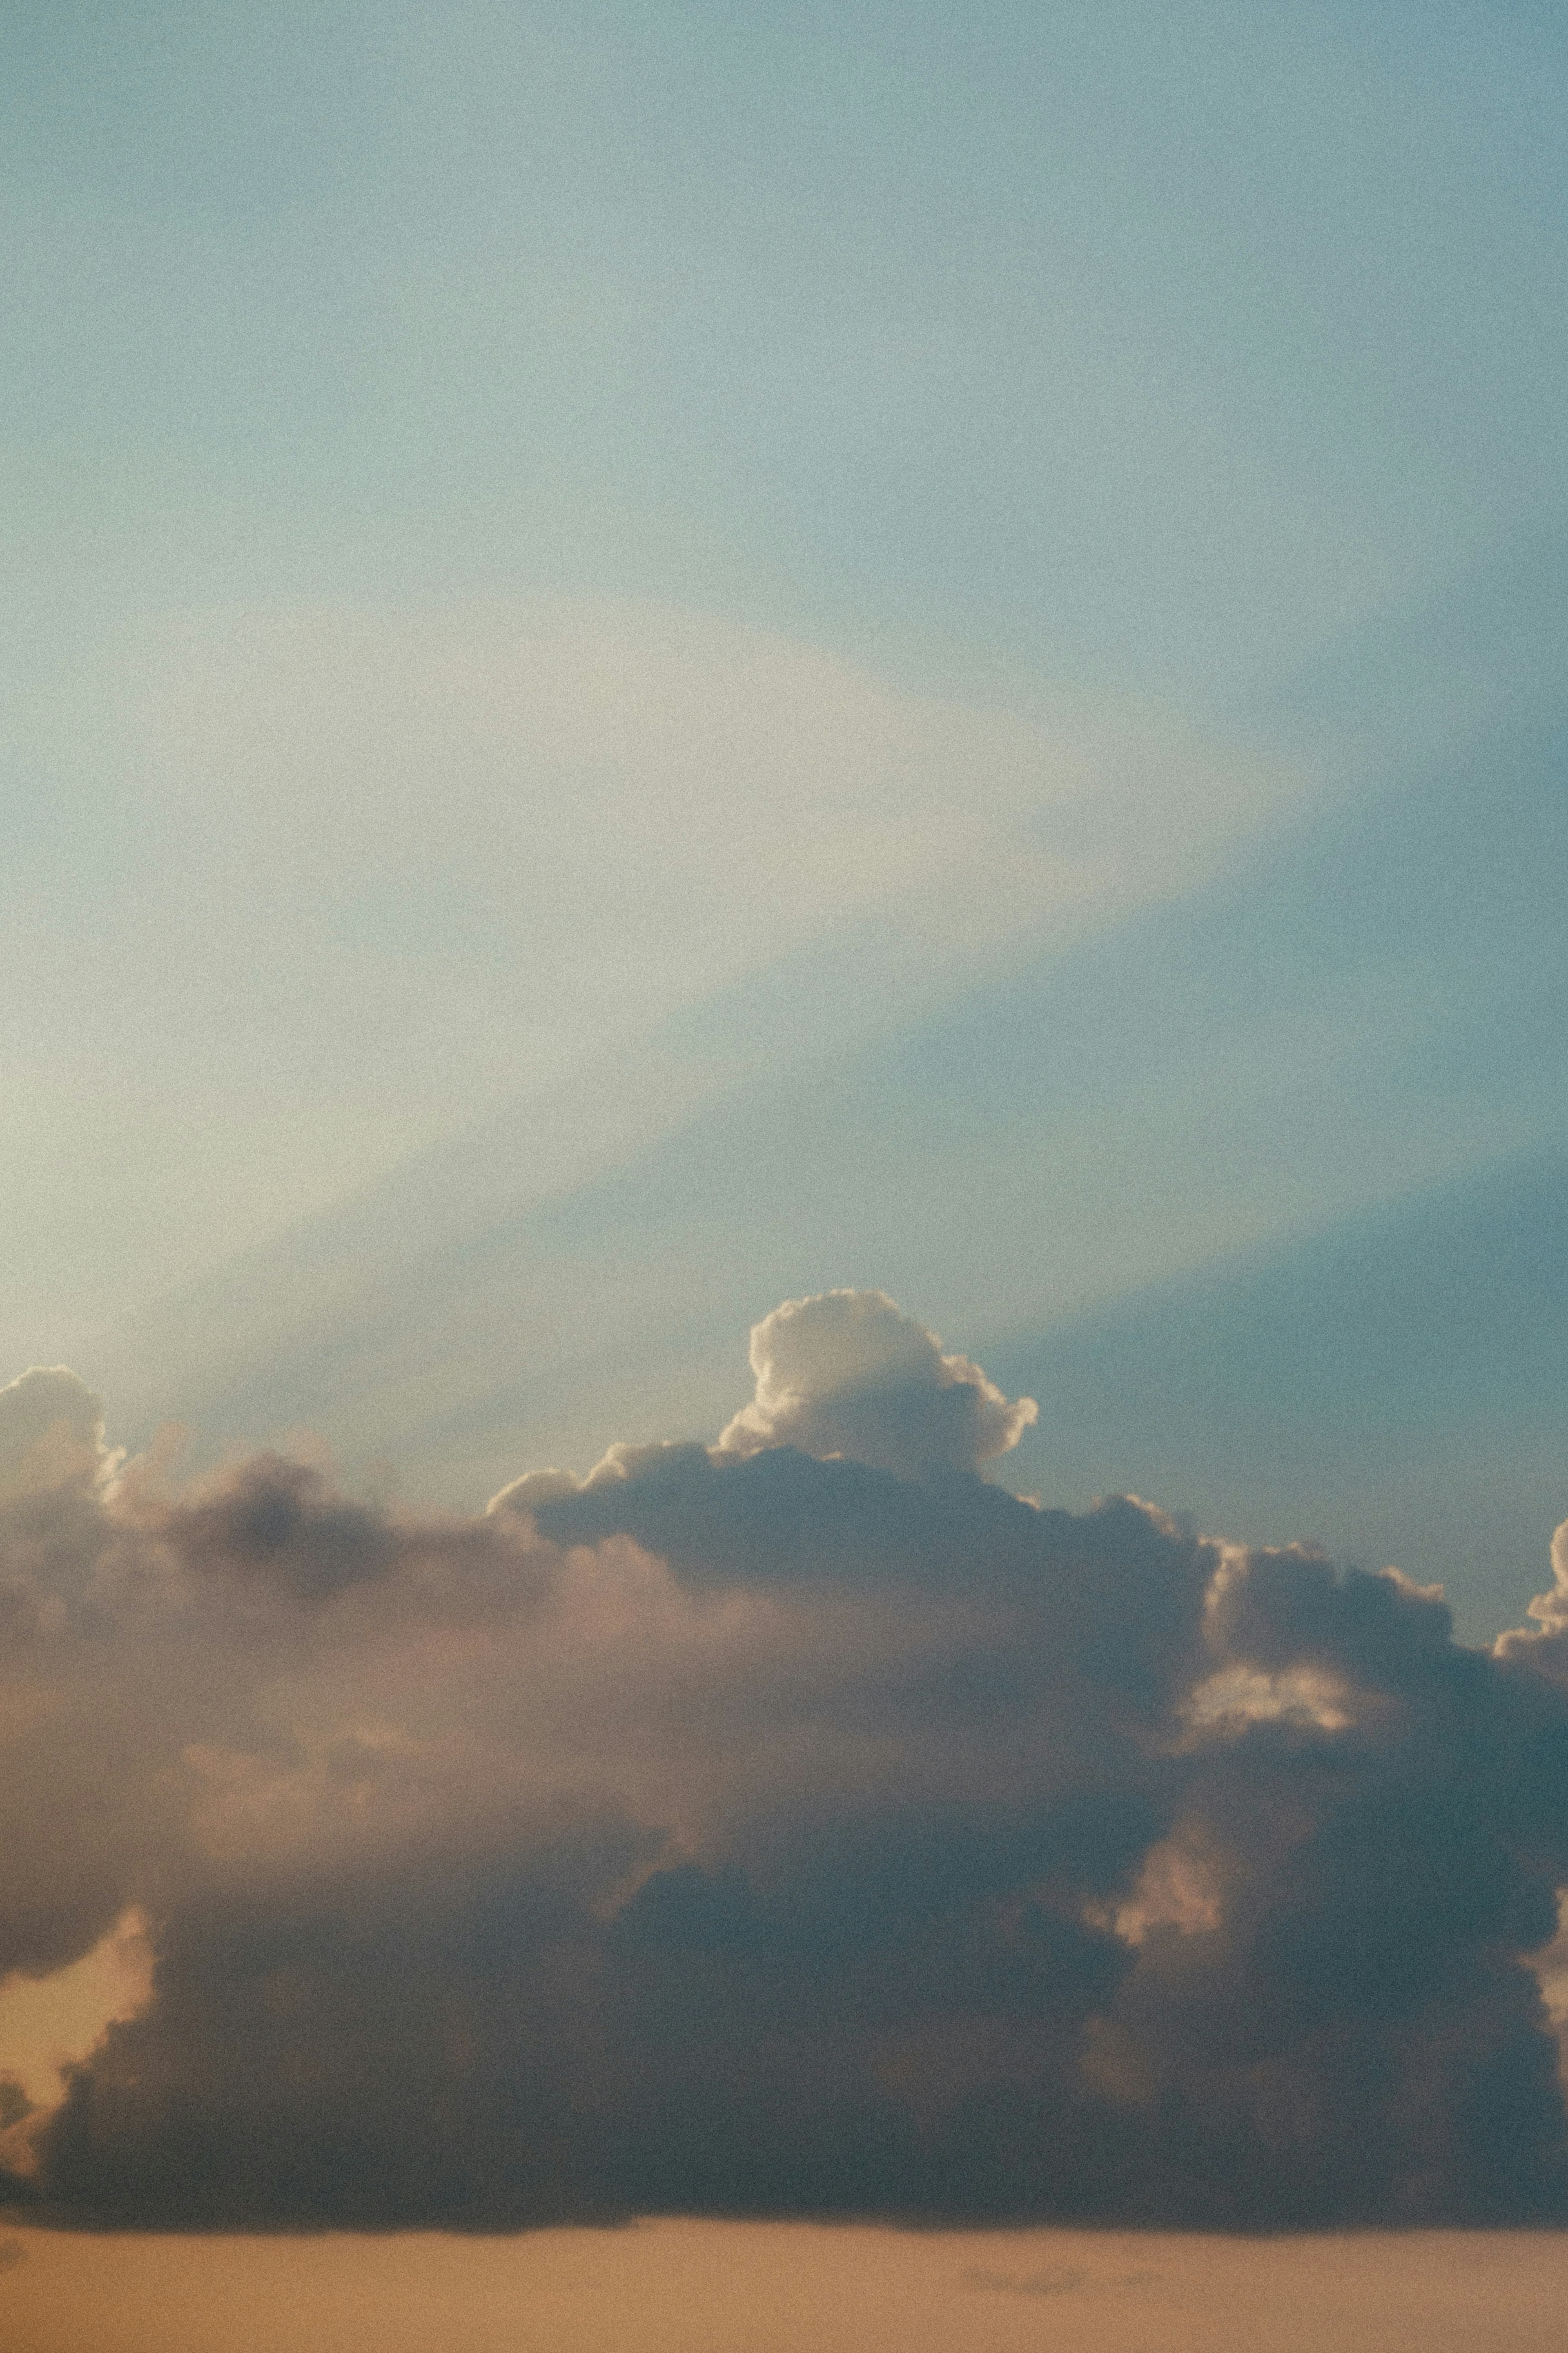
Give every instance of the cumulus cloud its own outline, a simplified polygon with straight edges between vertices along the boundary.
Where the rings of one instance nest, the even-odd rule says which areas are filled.
[[[1555,1529],[1551,1544],[1552,1589],[1533,1599],[1527,1607],[1527,1615],[1537,1622],[1536,1630],[1512,1630],[1500,1637],[1496,1648],[1499,1656],[1534,1667],[1568,1683],[1568,1521]]]
[[[943,1354],[936,1335],[902,1314],[883,1292],[847,1289],[782,1304],[752,1330],[750,1352],[756,1393],[721,1435],[721,1450],[743,1455],[786,1444],[818,1457],[843,1456],[915,1477],[945,1471],[971,1471],[1011,1450],[1038,1413],[1034,1399],[1007,1400],[979,1367],[959,1354]]]
[[[559,1470],[528,1472],[492,1499],[490,1508],[517,1510],[647,1476],[701,1479],[704,1455],[718,1464],[786,1447],[822,1461],[849,1460],[918,1481],[977,1471],[1012,1449],[1038,1416],[1034,1398],[1007,1399],[980,1367],[960,1354],[944,1354],[937,1335],[908,1316],[882,1291],[841,1289],[784,1303],[752,1328],[749,1344],[754,1396],[728,1423],[712,1450],[675,1443],[615,1444],[583,1482]]]
[[[34,1367],[0,1389],[0,1503],[32,1492],[55,1488],[100,1472],[106,1465],[102,1404],[76,1375],[65,1366]]]
[[[526,1476],[477,1519],[372,1507],[339,1493],[321,1469],[264,1455],[184,1487],[156,1463],[109,1464],[90,1402],[60,1387],[11,1408],[30,1480],[2,1501],[0,1970],[41,2000],[132,1918],[152,1960],[143,1996],[107,2015],[47,2101],[14,2076],[1,2121],[27,2155],[13,2193],[65,2220],[149,2226],[430,2223],[487,2228],[644,2211],[1099,2217],[1237,2226],[1568,2216],[1568,2132],[1542,1986],[1568,1871],[1568,1691],[1552,1617],[1487,1654],[1455,1643],[1441,1597],[1403,1577],[1341,1572],[1309,1550],[1243,1551],[1203,1540],[1133,1498],[1077,1514],[1037,1508],[975,1476],[1021,1411],[878,1294],[842,1293],[784,1307],[752,1335],[757,1396],[715,1446],[620,1447],[588,1478]],[[63,1421],[78,1451],[29,1451]]]

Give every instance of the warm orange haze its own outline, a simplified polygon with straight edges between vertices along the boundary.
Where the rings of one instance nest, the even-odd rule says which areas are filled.
[[[61,2240],[29,2232],[1,2241],[0,2327],[10,2353],[1557,2353],[1568,2277],[1568,2249],[1557,2236],[1482,2233],[1251,2241],[1117,2233],[898,2234],[867,2228],[648,2222],[617,2233],[548,2232],[518,2239]]]

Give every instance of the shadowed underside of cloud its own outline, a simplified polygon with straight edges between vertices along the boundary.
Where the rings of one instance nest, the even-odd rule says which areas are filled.
[[[714,1447],[617,1447],[588,1479],[531,1473],[475,1520],[378,1509],[339,1494],[318,1468],[266,1455],[182,1489],[155,1459],[118,1466],[103,1453],[97,1401],[58,1371],[0,1393],[1,1969],[40,1979],[78,1961],[134,1910],[155,1956],[150,1999],[107,2027],[53,2108],[0,2091],[13,2194],[63,2220],[152,2227],[438,2224],[485,2229],[650,2211],[1120,2218],[1241,2227],[1568,2217],[1568,2129],[1541,1977],[1568,1874],[1568,1535],[1536,1630],[1482,1651],[1456,1644],[1442,1599],[1397,1574],[1340,1573],[1313,1552],[1225,1547],[1127,1498],[1078,1516],[1022,1502],[977,1475],[1029,1416],[877,1293],[789,1303],[752,1335],[756,1394]]]

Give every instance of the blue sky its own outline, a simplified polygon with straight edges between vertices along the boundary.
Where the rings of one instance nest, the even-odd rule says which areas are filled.
[[[11,1285],[0,1328],[15,1364],[70,1358],[132,1438],[177,1410],[215,1447],[304,1426],[454,1502],[542,1459],[586,1465],[611,1438],[711,1431],[744,1396],[743,1331],[786,1293],[870,1282],[1042,1397],[1016,1479],[1071,1501],[1123,1482],[1242,1535],[1308,1535],[1449,1581],[1479,1625],[1515,1615],[1563,1507],[1563,1380],[1543,1342],[1562,1287],[1564,381],[1564,37],[1554,11],[1520,6],[684,7],[328,5],[241,15],[211,5],[5,10],[0,410],[8,549],[1,723]]]

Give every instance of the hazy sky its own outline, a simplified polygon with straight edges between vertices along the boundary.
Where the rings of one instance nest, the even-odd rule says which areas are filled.
[[[297,2353],[300,2348],[374,2345],[389,2353],[510,2353],[521,2343],[544,2353],[791,2353],[806,2345],[827,2353],[1032,2353],[1044,2342],[1067,2353],[1426,2353],[1435,2345],[1476,2353],[1551,2353],[1560,2341],[1565,2255],[1556,2237],[1426,2233],[1269,2242],[1058,2232],[897,2235],[868,2230],[665,2223],[618,2233],[547,2232],[505,2241],[431,2237],[137,2241],[110,2235],[65,2242],[17,2232],[0,2242],[23,2259],[0,2271],[0,2303],[14,2353],[78,2353],[88,2340],[106,2353]]]
[[[528,7],[518,0],[0,6],[0,1626],[19,1788],[50,1825],[9,1914],[0,1905],[0,2162],[11,2137],[63,2213],[130,2211],[121,2175],[142,2162],[161,2229],[212,2162],[212,2220],[553,2219],[517,2186],[500,2094],[473,2115],[452,2006],[495,1982],[498,1918],[574,1953],[605,2005],[560,2024],[599,2121],[563,2154],[561,2213],[725,2209],[688,2145],[691,2022],[660,1976],[695,1936],[724,2019],[773,2000],[803,2034],[804,1951],[781,1937],[785,1893],[879,1950],[921,1889],[980,1943],[931,1946],[885,2020],[852,2003],[803,2058],[812,2086],[834,2038],[861,2107],[767,2127],[798,2170],[749,2179],[736,2211],[833,2205],[814,2137],[842,2129],[879,2207],[951,2214],[984,2096],[1166,2103],[1122,2221],[1525,2221],[1561,2210],[1532,1967],[1552,1936],[1567,1566],[1547,1565],[1568,1505],[1568,37],[1559,10],[1519,1]],[[605,1735],[596,1764],[519,1746],[504,1696],[534,1690],[500,1580],[521,1577]],[[1013,1685],[1016,1556],[1080,1584],[1058,1683]],[[446,2155],[423,2177],[377,2102],[391,2016],[353,1973],[424,2003],[409,2129]],[[1462,1753],[1489,1789],[1527,1753],[1542,1818],[1492,1824],[1417,1800],[1433,1757]],[[903,1894],[854,1915],[845,1860],[907,1776]],[[1289,1895],[1277,1750],[1310,1749],[1323,1843],[1310,1894]],[[1289,2189],[1268,2172],[1325,2081],[1370,2102],[1359,2155],[1302,2126],[1312,2158]],[[1267,1556],[1256,1620],[1223,1617],[1248,1555],[1298,1539],[1411,1580],[1321,1590],[1307,1555]],[[1203,2004],[1261,2004],[1250,2089],[1222,2080]],[[1043,1904],[1026,2000],[985,1940],[996,1905]],[[318,1883],[363,1792],[354,1914],[329,1932]],[[1015,2148],[975,2213],[1068,2212]],[[1486,2044],[1470,2089],[1414,2059],[1413,2019]],[[322,2035],[286,2063],[247,2037],[318,1985]],[[1109,1674],[1124,1746],[1047,1764]],[[1366,1953],[1366,1858],[1426,1856]],[[1087,2041],[1018,2052],[995,2025],[1064,2003]],[[172,1419],[217,1488],[169,1485],[166,1450],[121,1470]],[[355,2147],[307,2163],[323,2084],[337,2084]],[[1118,1604],[1203,1654],[1122,1658]],[[1363,1989],[1294,2043],[1304,1972]],[[1056,1859],[1040,1897],[1001,1815],[1022,1807]],[[1431,1876],[1446,1841],[1490,1892],[1468,1914]],[[917,2016],[957,2034],[963,2086],[943,2079]],[[673,2137],[668,2175],[629,2156],[650,2116]],[[242,1451],[277,1445],[339,1470],[284,1474]],[[1441,2165],[1411,2119],[1454,2104]],[[114,2109],[138,2064],[171,2104]],[[291,2088],[264,2132],[253,2108],[273,2066]]]
[[[1310,1240],[1563,1144],[1555,871],[1563,844],[1564,41],[1554,11],[1521,5],[540,8],[395,5],[6,11],[5,919],[9,1282],[0,1333],[10,1360],[78,1363],[132,1440],[175,1412],[212,1447],[312,1426],[354,1467],[395,1455],[416,1487],[469,1506],[529,1460],[590,1461],[616,1436],[704,1432],[728,1393],[735,1334],[788,1293],[865,1282],[1020,1365],[1069,1318],[1116,1311],[1117,1386],[1140,1359],[1120,1303],[1176,1281],[1194,1347],[1215,1347],[1237,1277]],[[1484,1502],[1533,1562],[1561,1504],[1528,1434],[1458,1431],[1491,1411],[1489,1362],[1415,1398],[1352,1503],[1327,1426],[1284,1394],[1262,1449],[1226,1413],[1184,1465],[1129,1415],[1032,1443],[1020,1475],[1074,1500],[1130,1484],[1254,1535],[1289,1525],[1360,1556],[1423,1547],[1479,1628],[1515,1614],[1535,1573],[1442,1538]],[[1552,1281],[1563,1187],[1552,1173],[1533,1263]],[[1506,1242],[1483,1213],[1464,1242],[1479,1288]],[[613,1229],[574,1190],[626,1174]],[[1425,1508],[1427,1464],[1475,1461]],[[1363,1393],[1366,1349],[1349,1330],[1333,1344]],[[935,1066],[962,1039],[962,1099]]]

